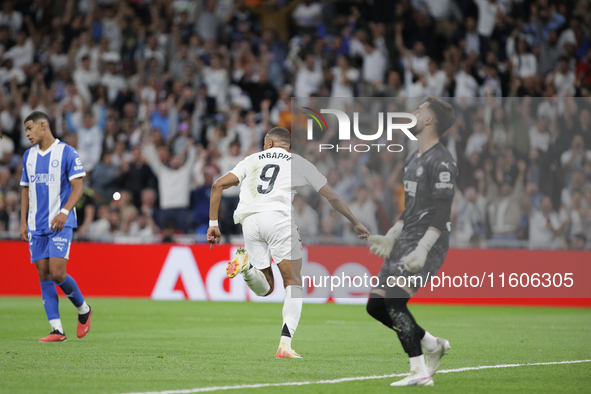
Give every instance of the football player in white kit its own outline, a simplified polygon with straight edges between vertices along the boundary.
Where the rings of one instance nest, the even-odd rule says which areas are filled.
[[[222,191],[233,186],[240,185],[240,201],[234,213],[234,222],[242,224],[246,250],[239,249],[235,259],[228,264],[227,274],[231,279],[241,272],[247,284],[256,295],[265,296],[272,293],[274,280],[271,268],[271,257],[277,264],[282,276],[286,293],[283,310],[283,323],[279,348],[276,354],[276,358],[302,358],[291,347],[291,341],[299,322],[302,308],[303,290],[300,274],[303,254],[301,242],[297,228],[292,218],[292,201],[298,187],[309,185],[325,197],[334,208],[348,219],[360,239],[366,239],[370,234],[368,230],[352,213],[345,203],[327,184],[327,179],[318,171],[314,165],[300,156],[290,152],[291,142],[291,134],[286,128],[276,127],[268,132],[264,140],[264,151],[250,155],[237,164],[235,168],[217,180],[212,186],[210,204],[210,221],[206,239],[212,244],[219,241],[221,235],[217,220]]]

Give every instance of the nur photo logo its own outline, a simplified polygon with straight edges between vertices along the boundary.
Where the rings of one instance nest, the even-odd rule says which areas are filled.
[[[386,141],[393,141],[394,131],[401,131],[411,140],[415,141],[418,139],[408,130],[417,124],[417,120],[414,114],[403,112],[380,112],[377,114],[378,118],[378,130],[372,134],[366,134],[361,132],[359,126],[359,112],[353,112],[353,120],[352,125],[349,115],[342,110],[332,109],[320,109],[320,112],[308,107],[302,107],[305,111],[302,112],[310,117],[307,122],[307,140],[314,141],[314,124],[317,124],[321,132],[328,132],[328,126],[326,120],[321,114],[331,114],[336,116],[338,127],[338,137],[339,141],[350,141],[352,137],[351,130],[356,138],[363,141],[378,141],[386,132]],[[390,152],[402,152],[403,146],[399,144],[383,144],[385,143],[343,145],[325,144],[319,144],[319,151],[327,150],[365,152],[376,148],[378,152],[383,148]],[[407,119],[411,122],[401,123],[397,123],[402,119]]]

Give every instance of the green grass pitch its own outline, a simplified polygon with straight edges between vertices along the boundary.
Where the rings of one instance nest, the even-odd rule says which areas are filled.
[[[69,341],[63,343],[39,343],[38,338],[47,334],[49,329],[40,298],[0,298],[0,393],[122,393],[190,389],[202,387],[325,380],[361,376],[383,375],[408,372],[408,362],[394,332],[369,318],[362,305],[305,304],[300,324],[292,345],[305,358],[301,360],[274,359],[281,328],[281,304],[190,302],[160,302],[148,300],[110,299],[88,299],[94,309],[92,329],[86,338],[76,339],[76,312],[67,299],[60,298],[61,319]],[[434,334],[451,340],[452,349],[442,362],[442,369],[491,365],[591,359],[591,309],[579,309],[455,306],[410,306],[420,325]],[[434,393],[556,393],[591,392],[591,363],[528,366],[437,374],[433,388],[392,388],[388,383],[401,378],[387,378],[331,384],[256,388],[231,390],[236,393],[389,393],[394,391],[427,390]]]

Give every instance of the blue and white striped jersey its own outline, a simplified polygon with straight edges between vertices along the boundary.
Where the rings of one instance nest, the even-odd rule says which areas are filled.
[[[32,233],[37,233],[50,231],[50,224],[54,217],[57,216],[68,200],[72,191],[71,179],[82,177],[86,175],[78,154],[74,148],[56,139],[54,143],[43,153],[37,145],[27,150],[23,156],[23,171],[20,185],[29,187],[28,231]],[[69,214],[64,227],[76,228],[77,224],[75,214],[75,208]]]

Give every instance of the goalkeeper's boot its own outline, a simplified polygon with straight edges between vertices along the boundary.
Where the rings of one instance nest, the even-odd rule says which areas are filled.
[[[446,354],[451,347],[449,341],[441,338],[437,338],[437,342],[438,344],[437,348],[434,352],[430,352],[424,351],[424,356],[428,374],[434,377],[439,366],[441,358]]]
[[[240,273],[248,269],[250,265],[248,261],[248,252],[243,248],[239,248],[236,252],[236,257],[232,261],[228,263],[228,265],[226,269],[226,273],[229,278],[233,278]]]
[[[430,375],[426,375],[416,370],[412,370],[410,375],[401,380],[391,383],[390,386],[433,386],[434,384],[432,377]]]
[[[275,356],[277,358],[303,358],[302,356],[298,354],[292,349],[291,350],[291,346],[281,341],[279,347]]]
[[[39,339],[39,342],[61,342],[66,341],[66,338],[65,334],[56,329],[57,330],[54,330],[46,337]]]

